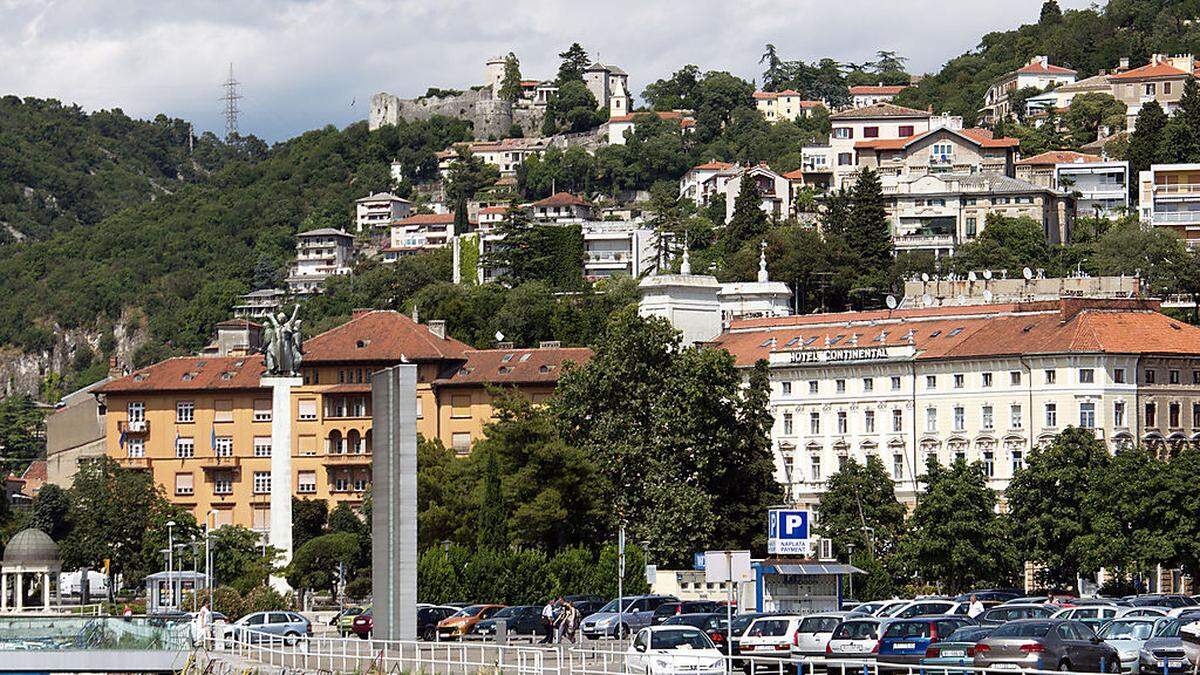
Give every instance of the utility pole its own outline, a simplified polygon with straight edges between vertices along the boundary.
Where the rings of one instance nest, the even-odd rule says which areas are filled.
[[[240,112],[238,102],[242,97],[238,92],[237,88],[240,83],[234,78],[232,62],[230,63],[228,79],[222,85],[225,89],[225,94],[221,99],[225,104],[225,143],[231,142],[232,138],[238,134],[238,119]]]

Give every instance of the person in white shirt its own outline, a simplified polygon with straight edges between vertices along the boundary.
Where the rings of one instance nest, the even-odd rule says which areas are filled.
[[[973,619],[977,617],[985,611],[985,608],[981,601],[978,600],[976,596],[972,595],[970,598],[970,603],[968,609],[968,617]]]

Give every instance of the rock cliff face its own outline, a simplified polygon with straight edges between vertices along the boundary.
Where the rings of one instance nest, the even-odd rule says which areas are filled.
[[[39,398],[44,380],[51,374],[62,374],[69,370],[78,350],[85,345],[98,355],[101,353],[100,343],[103,335],[98,331],[78,329],[63,330],[54,325],[55,342],[51,349],[38,352],[23,352],[14,348],[0,349],[0,398],[16,394],[26,394]],[[126,316],[113,327],[114,354],[120,367],[132,366],[134,353],[147,339],[145,328],[129,331],[130,317]],[[134,323],[140,326],[145,322],[140,320]],[[56,401],[46,401],[52,404]]]

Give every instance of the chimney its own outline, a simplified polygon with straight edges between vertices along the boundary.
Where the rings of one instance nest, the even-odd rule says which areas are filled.
[[[446,338],[446,322],[443,320],[430,320],[427,325],[429,332],[439,338],[444,339]]]
[[[109,358],[108,376],[115,379],[123,376],[123,372],[117,357],[118,356],[114,355]]]
[[[561,342],[556,340],[551,340],[547,341],[539,341],[539,349],[557,349],[561,348]]]
[[[372,308],[354,308],[352,311],[352,320],[358,319],[374,311]]]
[[[1123,57],[1119,59],[1119,69],[1123,71],[1124,70],[1128,70],[1130,66],[1130,61],[1129,57]]]

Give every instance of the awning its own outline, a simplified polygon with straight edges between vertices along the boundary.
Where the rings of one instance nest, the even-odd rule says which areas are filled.
[[[841,575],[855,573],[865,573],[865,571],[848,564],[833,563],[829,564],[815,563],[806,563],[804,564],[787,564],[761,565],[763,573],[770,574],[807,575],[813,576],[820,575]]]

